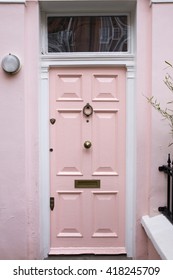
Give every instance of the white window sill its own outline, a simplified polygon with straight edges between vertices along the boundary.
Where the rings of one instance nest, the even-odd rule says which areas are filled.
[[[168,260],[173,260],[173,225],[168,221],[166,217],[161,214],[153,217],[149,217],[148,215],[142,217],[141,223],[144,228],[146,232],[146,233],[154,246],[159,255],[160,255],[161,259]]]

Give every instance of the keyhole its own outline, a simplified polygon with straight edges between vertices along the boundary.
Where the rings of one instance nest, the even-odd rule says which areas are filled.
[[[88,123],[89,121],[87,118],[86,122]]]

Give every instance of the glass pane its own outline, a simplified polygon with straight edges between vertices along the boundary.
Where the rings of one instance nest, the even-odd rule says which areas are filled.
[[[64,17],[48,17],[48,52],[128,52],[128,19],[126,15],[122,15],[120,16],[96,16]]]

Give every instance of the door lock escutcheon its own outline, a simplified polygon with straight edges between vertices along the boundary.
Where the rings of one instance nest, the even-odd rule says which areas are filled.
[[[52,212],[54,208],[54,197],[50,197],[50,208]]]
[[[56,120],[55,118],[51,118],[50,121],[50,122],[52,125],[55,124]]]

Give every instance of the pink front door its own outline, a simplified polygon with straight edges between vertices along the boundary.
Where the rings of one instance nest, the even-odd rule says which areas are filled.
[[[93,68],[51,68],[50,73],[50,158],[51,202],[52,206],[51,215],[51,245],[50,254],[76,254],[83,253],[106,254],[118,254],[126,252],[125,245],[125,149],[125,102],[126,72],[124,68],[114,68],[97,67]]]

